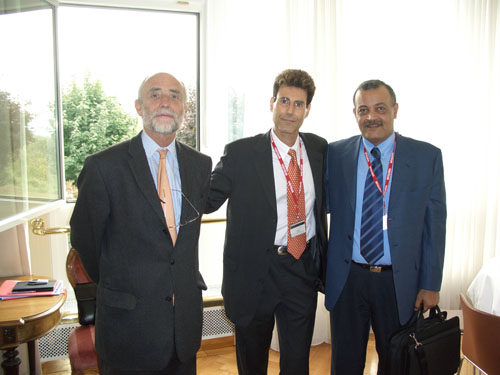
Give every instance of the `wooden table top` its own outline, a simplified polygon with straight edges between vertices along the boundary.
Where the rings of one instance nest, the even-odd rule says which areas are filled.
[[[66,290],[57,296],[20,298],[0,301],[0,327],[10,329],[16,331],[15,337],[0,337],[0,345],[2,349],[8,344],[24,342],[37,338],[44,334],[54,327],[60,321],[60,310],[66,299]],[[0,284],[7,280],[28,280],[32,278],[45,279],[48,277],[26,275],[28,276],[8,277],[0,277]],[[3,336],[8,335],[8,330],[3,330]]]

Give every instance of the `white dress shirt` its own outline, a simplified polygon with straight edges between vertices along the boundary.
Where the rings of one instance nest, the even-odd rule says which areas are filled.
[[[300,164],[299,139],[302,145],[303,169],[303,185],[305,196],[306,230],[306,239],[308,240],[316,235],[316,226],[314,213],[315,193],[313,177],[306,149],[302,140],[298,137],[292,148],[280,141],[273,129],[271,131],[274,141],[287,169],[291,159],[291,157],[288,153],[290,149],[295,150],[297,157],[297,162]],[[275,240],[274,244],[279,246],[283,245],[287,245],[288,233],[287,189],[286,179],[278,158],[272,147],[273,167],[278,220]]]

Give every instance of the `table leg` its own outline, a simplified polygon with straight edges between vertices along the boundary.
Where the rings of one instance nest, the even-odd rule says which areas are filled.
[[[15,346],[15,348],[10,348],[6,350],[5,351],[3,355],[4,359],[1,365],[4,370],[5,375],[18,375],[19,373],[19,366],[21,362],[21,361],[18,357],[17,359],[18,352]]]
[[[35,339],[31,341],[27,342],[28,351],[29,365],[29,374],[32,375],[36,375],[36,362]]]

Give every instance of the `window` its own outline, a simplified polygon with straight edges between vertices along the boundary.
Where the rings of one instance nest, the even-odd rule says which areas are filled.
[[[60,183],[58,123],[57,118],[57,89],[55,75],[55,53],[53,31],[53,7],[45,1],[25,1],[17,0],[0,7],[0,35],[2,35],[2,59],[0,59],[0,150],[0,227],[8,226],[9,219],[24,212],[32,210],[62,198]]]
[[[157,72],[169,72],[185,83],[188,97],[188,119],[176,137],[195,148],[199,145],[197,99],[199,70],[198,65],[198,14],[188,13],[98,7],[60,6],[58,10],[59,51],[61,69],[62,103],[66,184],[68,200],[76,198],[75,184],[79,173],[87,156],[135,135],[142,127],[134,106],[139,86],[144,78]]]
[[[6,3],[0,2],[0,32],[2,37],[2,52],[7,58],[0,59],[0,215],[0,228],[8,228],[22,218],[34,217],[51,202],[76,198],[75,183],[85,158],[89,155],[136,134],[141,127],[134,105],[139,85],[146,76],[161,71],[172,73],[185,83],[188,95],[188,118],[183,129],[178,132],[178,138],[194,147],[199,148],[198,88],[199,84],[199,13],[138,10],[119,8],[72,6],[60,6],[56,9],[45,0],[15,0]],[[62,117],[64,143],[60,141],[59,109]],[[65,164],[66,196],[63,192],[64,188],[62,165]],[[59,68],[56,64],[56,38],[58,43]],[[61,144],[64,144],[64,164],[61,160]],[[54,21],[57,17],[58,23],[57,37],[54,29]],[[61,100],[59,100],[58,79],[61,84]]]

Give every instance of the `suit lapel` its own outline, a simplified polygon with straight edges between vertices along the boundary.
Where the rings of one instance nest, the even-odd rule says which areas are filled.
[[[197,185],[195,173],[188,167],[191,166],[196,165],[196,161],[191,156],[192,154],[188,152],[187,146],[181,143],[176,141],[176,147],[177,157],[182,188],[182,191],[189,201],[195,203],[193,192],[194,187]],[[195,213],[193,209],[183,196],[182,202],[181,215],[181,222],[186,222],[194,217],[190,217]],[[182,229],[182,226],[179,231],[179,236]]]
[[[162,222],[165,222],[164,216],[152,176],[150,170],[145,154],[140,133],[130,140],[129,153],[132,158],[128,161],[139,188],[155,213]]]
[[[259,135],[255,137],[256,141],[254,148],[255,154],[249,157],[253,163],[253,169],[256,171],[257,177],[261,183],[267,200],[273,209],[273,212],[276,212],[276,199],[274,175],[272,159],[272,152],[270,140],[270,132]]]
[[[300,133],[299,137],[300,136],[304,143],[312,172],[316,199],[315,204],[316,208],[316,212],[320,212],[321,208],[320,205],[322,201],[323,189],[322,183],[323,179],[323,164],[324,162],[323,155],[309,139],[306,134]]]
[[[354,213],[356,205],[357,181],[357,169],[361,136],[356,136],[358,137],[353,137],[351,141],[343,151],[343,156],[342,154],[341,160],[345,160],[345,163],[342,163],[343,172],[342,173],[344,177],[343,179],[346,185],[346,190],[348,193],[348,197],[350,205]]]
[[[412,168],[415,163],[415,157],[408,148],[408,143],[406,138],[396,133],[396,148],[394,162],[394,167],[391,185],[391,192],[390,192],[389,209],[390,213],[392,207],[403,207],[398,203],[401,199],[401,193],[407,190],[408,182]]]

